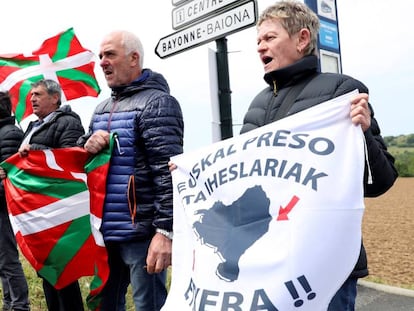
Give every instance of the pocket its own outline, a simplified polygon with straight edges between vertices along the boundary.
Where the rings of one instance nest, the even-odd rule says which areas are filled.
[[[135,225],[136,227],[135,220],[137,209],[136,191],[135,186],[135,179],[134,175],[130,175],[129,178],[127,192],[128,208],[129,206],[130,215],[132,224],[135,228]]]

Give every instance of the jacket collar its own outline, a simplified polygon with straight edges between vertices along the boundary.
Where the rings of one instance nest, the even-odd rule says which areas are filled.
[[[264,80],[268,83],[275,93],[279,90],[287,86],[295,84],[300,80],[313,74],[317,72],[318,68],[318,58],[314,55],[308,55],[299,60],[291,65],[287,66],[271,72],[264,74]]]
[[[133,81],[128,85],[113,87],[112,89],[111,96],[116,98],[123,94],[132,92],[136,92],[137,91],[135,90],[141,86],[145,85],[146,80],[150,77],[152,71],[148,69],[144,69],[139,77]]]

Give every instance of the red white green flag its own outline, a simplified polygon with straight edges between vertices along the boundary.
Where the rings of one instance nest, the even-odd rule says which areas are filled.
[[[90,310],[99,310],[100,298],[100,293],[109,275],[109,269],[107,263],[107,255],[102,236],[99,230],[101,224],[103,203],[105,196],[105,182],[113,147],[113,138],[109,147],[88,161],[89,155],[83,148],[78,147],[30,151],[28,157],[20,157],[17,153],[0,164],[7,172],[7,177],[4,181],[5,192],[8,205],[10,219],[19,246],[24,256],[38,273],[58,289],[63,288],[83,276],[93,276],[87,301]]]
[[[32,55],[16,54],[10,54],[0,55],[0,89],[8,90],[12,97],[13,111],[18,122],[32,114],[32,108],[30,102],[30,91],[32,83],[44,78],[54,80],[60,83],[63,92],[62,97],[62,101],[74,99],[85,96],[97,97],[100,93],[100,89],[94,73],[94,55],[91,51],[84,48],[76,37],[73,28],[69,29],[55,36],[45,40],[39,49],[32,52]]]

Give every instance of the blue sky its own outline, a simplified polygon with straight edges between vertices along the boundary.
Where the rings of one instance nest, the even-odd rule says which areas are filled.
[[[208,58],[209,50],[216,50],[215,41],[162,60],[154,54],[154,49],[161,38],[173,33],[171,13],[173,8],[171,0],[132,1],[128,0],[111,1],[103,0],[98,2],[76,0],[57,6],[56,1],[48,0],[34,3],[28,0],[2,2],[2,17],[0,21],[2,32],[0,54],[30,52],[38,48],[45,39],[71,27],[73,27],[82,45],[97,54],[102,36],[115,29],[125,29],[135,32],[142,39],[145,49],[145,66],[164,74],[170,84],[171,92],[179,101],[183,110],[185,121],[185,150],[190,150],[212,143],[212,120]],[[377,0],[374,5],[371,0],[337,0],[339,31],[343,73],[353,76],[366,84],[370,91],[370,99],[384,136],[414,133],[414,108],[411,103],[411,89],[414,85],[414,65],[411,60],[414,49],[414,41],[406,25],[412,18],[407,2],[402,0],[389,1]],[[262,66],[256,52],[256,29],[252,27],[227,37],[229,54],[230,82],[232,93],[232,113],[234,126],[233,133],[237,136],[244,115],[252,99],[264,86]],[[86,128],[95,106],[110,94],[96,59],[96,74],[103,93],[97,98],[84,98],[70,103],[81,116]],[[258,0],[259,12],[275,1]]]

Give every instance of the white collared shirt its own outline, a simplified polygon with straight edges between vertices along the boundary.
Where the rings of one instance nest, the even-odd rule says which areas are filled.
[[[23,140],[21,144],[21,146],[25,145],[30,143],[31,138],[36,131],[45,123],[49,121],[55,113],[56,112],[53,112],[48,115],[42,120],[39,119],[35,121],[33,121],[33,125],[31,129],[31,130]]]

